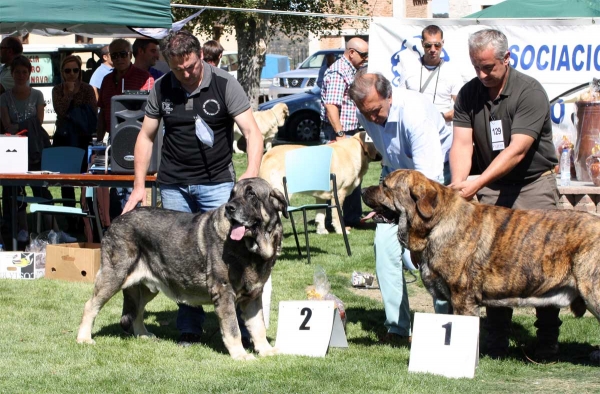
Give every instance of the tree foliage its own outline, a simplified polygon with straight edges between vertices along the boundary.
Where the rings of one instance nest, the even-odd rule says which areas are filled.
[[[224,32],[235,32],[238,46],[238,59],[239,63],[238,80],[248,95],[252,103],[256,105],[259,91],[261,69],[264,62],[264,55],[273,34],[278,33],[292,37],[298,35],[306,36],[309,32],[319,34],[325,31],[340,31],[345,23],[345,19],[305,16],[283,15],[249,12],[214,10],[208,10],[204,11],[195,21],[194,33],[212,36],[214,31],[214,25],[222,26]],[[347,14],[360,15],[361,8],[361,0],[204,0],[200,1],[188,0],[174,0],[172,3],[237,8],[243,8],[330,14]],[[198,9],[173,8],[173,13],[176,20],[180,20],[196,12]]]

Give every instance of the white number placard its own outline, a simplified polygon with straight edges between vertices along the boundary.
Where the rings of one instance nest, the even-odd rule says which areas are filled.
[[[344,329],[339,313],[333,301],[307,300],[303,301],[283,301],[279,303],[279,311],[276,346],[281,354],[303,355],[317,357],[324,357],[329,347],[348,347]]]
[[[422,313],[415,313],[409,365],[408,372],[425,372],[453,378],[473,378],[478,361],[479,351],[479,317]]]

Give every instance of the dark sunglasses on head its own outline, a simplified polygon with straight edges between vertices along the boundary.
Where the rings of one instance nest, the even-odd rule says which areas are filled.
[[[353,48],[349,48],[358,54],[362,59],[364,59],[368,57],[368,52],[362,52],[357,50]]]
[[[66,68],[63,70],[65,74],[70,74],[72,71],[74,74],[78,74],[80,70],[79,68]]]
[[[119,58],[127,58],[129,55],[129,51],[122,51],[118,52],[114,52],[110,54],[111,58],[111,59],[115,60]]]
[[[436,42],[434,43],[423,43],[423,45],[425,49],[429,49],[433,46],[434,46],[438,49],[442,47],[443,44],[440,42]]]

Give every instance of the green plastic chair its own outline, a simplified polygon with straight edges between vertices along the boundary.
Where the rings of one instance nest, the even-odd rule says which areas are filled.
[[[339,217],[343,236],[348,256],[352,255],[346,231],[341,208],[338,197],[336,178],[330,171],[333,149],[328,146],[321,146],[307,147],[288,151],[285,156],[285,165],[286,175],[283,179],[284,191],[288,205],[288,209],[298,253],[302,256],[293,214],[295,212],[301,211],[303,215],[304,231],[308,264],[310,264],[310,251],[306,212],[310,210],[327,209],[336,209]],[[307,204],[300,206],[292,206],[289,196],[295,193],[307,192],[310,191],[332,191],[334,204]]]

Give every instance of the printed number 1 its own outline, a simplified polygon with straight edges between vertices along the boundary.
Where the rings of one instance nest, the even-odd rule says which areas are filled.
[[[305,315],[306,313],[306,317],[302,323],[299,328],[299,330],[310,330],[310,327],[306,326],[309,321],[312,315],[312,311],[310,308],[306,307],[301,310],[301,315]]]
[[[451,342],[451,336],[452,326],[452,322],[449,322],[441,326],[444,328],[445,328],[445,336],[444,345],[448,345],[449,346]]]

